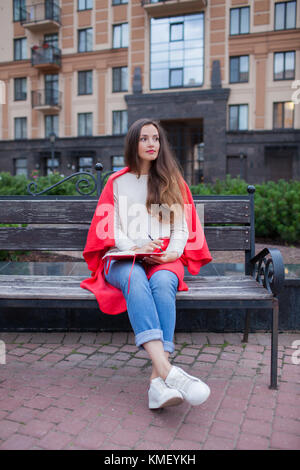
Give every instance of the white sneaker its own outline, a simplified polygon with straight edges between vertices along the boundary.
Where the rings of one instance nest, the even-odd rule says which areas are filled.
[[[162,378],[158,377],[151,380],[150,387],[148,392],[149,404],[149,409],[156,409],[171,406],[178,405],[183,402],[183,398],[181,393],[177,390],[168,387],[165,383]]]
[[[172,366],[172,367],[165,381],[165,382],[169,387],[177,389],[181,393],[185,400],[189,402],[192,406],[200,405],[206,401],[210,394],[210,388],[203,382],[199,379],[188,374],[180,368],[176,366]]]

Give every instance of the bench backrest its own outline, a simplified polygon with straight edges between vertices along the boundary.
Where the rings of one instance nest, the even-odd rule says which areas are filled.
[[[86,240],[88,229],[98,201],[98,197],[74,196],[42,196],[38,197],[26,196],[0,196],[0,224],[27,224],[26,228],[20,225],[16,227],[0,227],[0,250],[24,250],[67,251],[72,250],[76,251],[83,250]],[[206,238],[211,251],[244,251],[246,256],[245,261],[247,266],[250,257],[254,255],[254,210],[253,193],[248,196],[195,196],[194,201],[201,221],[204,226]]]

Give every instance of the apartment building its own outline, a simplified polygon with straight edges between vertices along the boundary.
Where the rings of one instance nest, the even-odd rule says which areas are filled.
[[[159,120],[167,131],[171,144],[189,183],[212,182],[229,174],[242,177],[252,184],[268,180],[300,178],[300,1],[254,0],[0,0],[0,109],[0,170],[30,175],[34,169],[45,175],[54,169],[65,175],[78,171],[91,170],[97,161],[101,161],[107,171],[123,167],[123,142],[128,127],[136,118],[147,117]]]

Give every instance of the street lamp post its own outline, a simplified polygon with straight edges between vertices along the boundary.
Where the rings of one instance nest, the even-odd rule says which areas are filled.
[[[52,174],[54,174],[54,164],[55,146],[56,135],[53,131],[51,134],[50,132],[49,138],[51,145],[51,164]]]

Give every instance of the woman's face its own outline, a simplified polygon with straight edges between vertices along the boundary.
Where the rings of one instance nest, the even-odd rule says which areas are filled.
[[[142,161],[142,167],[146,170],[150,168],[151,162],[155,160],[158,156],[159,150],[160,149],[159,134],[158,129],[154,125],[150,124],[142,127],[140,134],[138,146],[138,155]]]

